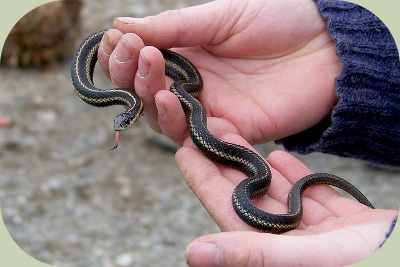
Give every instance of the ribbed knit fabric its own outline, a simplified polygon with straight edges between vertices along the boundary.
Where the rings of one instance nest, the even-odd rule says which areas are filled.
[[[336,52],[343,66],[341,74],[337,77],[335,82],[338,102],[330,116],[314,127],[303,132],[275,141],[284,145],[286,149],[306,154],[315,151],[363,159],[382,164],[400,166],[400,68],[399,55],[394,39],[382,21],[369,11],[355,4],[336,0],[315,0],[316,4],[322,16],[326,19],[329,33],[336,42]]]

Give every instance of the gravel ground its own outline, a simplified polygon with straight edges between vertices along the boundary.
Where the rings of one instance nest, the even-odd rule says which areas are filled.
[[[60,266],[184,266],[184,248],[194,237],[220,231],[183,180],[174,160],[174,147],[158,135],[150,133],[144,122],[122,135],[121,146],[113,153],[103,154],[112,144],[114,136],[111,126],[114,116],[120,112],[121,107],[98,109],[83,103],[74,93],[70,80],[70,61],[51,69],[0,69],[0,96],[0,116],[11,116],[13,127],[0,128],[0,198],[3,218],[12,237],[23,250],[41,261]],[[399,203],[400,180],[399,173],[374,168],[363,162],[318,154],[303,156],[296,155],[314,171],[333,173],[351,180],[378,208],[398,209]],[[158,13],[164,10],[196,4],[207,1],[159,0],[126,0],[122,1],[88,0],[82,14],[84,18],[81,38],[99,29],[110,27],[115,16],[142,16]],[[270,143],[256,147],[265,156],[280,147]],[[110,83],[97,71],[99,87],[106,88]]]

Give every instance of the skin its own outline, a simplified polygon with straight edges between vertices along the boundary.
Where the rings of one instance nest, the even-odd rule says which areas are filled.
[[[267,142],[305,130],[315,125],[331,113],[337,101],[334,81],[341,70],[341,64],[335,53],[335,44],[328,33],[325,22],[319,14],[315,4],[309,0],[257,0],[239,1],[217,0],[204,5],[178,10],[169,11],[143,19],[117,18],[114,22],[114,29],[108,31],[101,43],[98,56],[101,67],[115,86],[134,90],[143,99],[145,116],[153,129],[166,135],[176,143],[183,146],[176,154],[176,160],[185,180],[223,232],[196,238],[186,249],[187,262],[191,266],[201,266],[326,265],[343,265],[356,262],[368,256],[379,248],[392,221],[397,215],[397,211],[376,209],[372,210],[353,200],[342,197],[328,186],[316,186],[307,190],[303,199],[304,214],[301,225],[295,230],[279,235],[258,232],[241,221],[232,208],[231,197],[233,189],[244,177],[243,173],[212,162],[195,149],[188,135],[186,118],[178,100],[168,89],[171,81],[164,76],[164,61],[158,49],[171,48],[185,56],[198,68],[204,78],[204,88],[199,98],[206,108],[209,131],[223,140],[243,145],[251,149],[250,144]],[[275,213],[287,213],[286,202],[288,191],[297,180],[311,172],[307,167],[286,152],[277,151],[270,154],[268,158],[273,178],[267,195],[254,201],[263,210]]]

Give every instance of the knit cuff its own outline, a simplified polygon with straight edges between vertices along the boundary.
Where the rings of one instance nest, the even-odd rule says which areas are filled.
[[[343,66],[341,74],[336,78],[335,83],[338,103],[334,108],[331,115],[319,124],[305,131],[276,141],[284,146],[288,150],[294,150],[302,154],[310,153],[315,151],[369,160],[377,163],[400,166],[400,70],[399,55],[394,39],[382,21],[369,11],[357,5],[343,1],[331,0],[317,0],[316,3],[320,13],[327,22],[328,31],[336,43],[336,52]]]

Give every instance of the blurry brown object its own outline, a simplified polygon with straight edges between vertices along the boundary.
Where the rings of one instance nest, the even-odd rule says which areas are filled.
[[[74,47],[74,41],[78,35],[79,31],[79,15],[82,4],[82,0],[63,0],[45,4],[34,9],[28,13],[18,21],[11,31],[5,42],[1,56],[1,65],[6,66],[19,66],[23,67],[30,66],[40,66],[55,63],[72,54]]]

